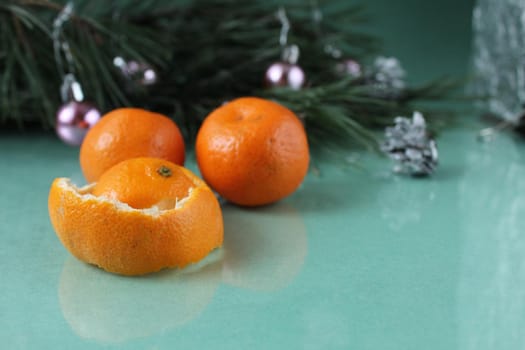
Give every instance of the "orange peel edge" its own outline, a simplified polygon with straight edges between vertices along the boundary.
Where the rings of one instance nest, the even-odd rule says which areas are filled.
[[[48,205],[51,222],[60,241],[70,253],[80,260],[97,266],[109,272],[125,275],[141,275],[155,272],[167,268],[182,268],[200,261],[213,251],[222,246],[224,238],[224,227],[221,209],[216,197],[206,184],[188,170],[184,169],[193,180],[194,186],[190,188],[186,197],[170,201],[173,205],[168,208],[154,206],[146,209],[135,209],[124,203],[90,194],[93,184],[77,188],[68,178],[57,178],[52,183],[48,200]]]

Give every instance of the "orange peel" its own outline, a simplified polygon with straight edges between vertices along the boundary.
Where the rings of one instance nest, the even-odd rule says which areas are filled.
[[[50,219],[58,237],[67,250],[80,260],[96,265],[109,272],[126,275],[140,275],[158,271],[164,268],[183,267],[197,262],[222,245],[224,232],[221,208],[215,196],[208,186],[189,170],[181,167],[182,172],[193,182],[186,197],[172,201],[172,205],[166,209],[165,201],[163,207],[153,206],[143,209],[136,209],[118,200],[92,194],[95,183],[79,188],[66,178],[56,178],[51,185],[48,201]]]

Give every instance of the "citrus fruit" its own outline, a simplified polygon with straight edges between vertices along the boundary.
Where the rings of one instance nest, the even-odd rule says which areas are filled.
[[[93,187],[92,194],[96,196],[102,196],[122,202],[127,204],[133,208],[139,209],[143,209],[151,207],[155,205],[161,209],[175,205],[175,201],[183,198],[188,195],[188,190],[193,187],[193,180],[195,176],[185,169],[172,163],[162,159],[152,158],[133,158],[117,164],[104,173]]]
[[[274,102],[254,97],[246,97],[234,100],[220,107],[207,116],[198,132],[195,147],[198,166],[205,181],[222,196],[233,203],[246,206],[255,206],[267,204],[277,201],[293,193],[302,182],[307,172],[309,163],[309,151],[306,132],[300,120],[292,111]]]
[[[165,159],[180,165],[184,165],[185,155],[185,147],[182,135],[176,124],[166,116],[137,108],[120,108],[107,113],[102,119],[89,130],[80,148],[80,163],[82,171],[88,183],[95,182],[107,170],[114,165],[124,160],[137,157],[152,157]]]
[[[119,193],[109,194],[105,191],[111,182],[106,179],[101,184],[100,195],[95,195],[97,184],[78,188],[65,178],[55,178],[50,190],[48,205],[51,222],[62,244],[78,259],[98,266],[110,272],[127,275],[139,275],[157,271],[169,267],[184,267],[192,263],[198,262],[223,243],[223,221],[221,209],[217,200],[207,185],[190,171],[165,160],[150,158],[135,158],[120,163],[116,166],[124,175],[117,176],[110,168],[109,174],[120,181],[133,178],[129,185],[121,184],[114,186],[127,189],[121,197]],[[120,201],[119,198],[135,200],[136,207],[143,207],[147,203],[160,203],[143,208],[134,208],[127,203]],[[126,166],[127,162],[138,163],[143,166]],[[170,182],[175,189],[170,189],[162,181]],[[161,177],[161,179],[152,179],[148,177]],[[149,195],[143,195],[147,188]],[[134,191],[141,195],[135,196]]]

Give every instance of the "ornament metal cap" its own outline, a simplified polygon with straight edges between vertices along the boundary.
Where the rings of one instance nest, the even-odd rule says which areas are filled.
[[[61,97],[63,102],[72,101],[82,102],[84,99],[84,94],[82,88],[80,84],[72,73],[70,73],[65,75],[60,91],[61,93]]]
[[[286,46],[283,50],[282,56],[282,60],[292,65],[295,65],[298,61],[300,55],[300,51],[298,46],[294,44],[292,45]]]

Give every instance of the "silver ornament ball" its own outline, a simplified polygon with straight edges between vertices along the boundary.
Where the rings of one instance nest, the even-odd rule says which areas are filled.
[[[56,132],[60,139],[68,145],[77,146],[81,144],[88,130],[100,120],[101,114],[97,108],[93,104],[86,102],[71,101],[61,106],[57,112],[56,121]]]
[[[371,94],[378,97],[389,99],[393,99],[398,98],[406,87],[406,73],[399,60],[394,57],[383,57],[381,56],[376,58],[368,73],[369,85],[372,89]]]
[[[128,69],[127,71],[130,78],[140,84],[146,86],[155,84],[157,80],[157,75],[155,70],[151,66],[147,64],[134,61],[130,61],[128,64]]]
[[[151,65],[143,62],[138,62],[133,60],[127,61],[118,55],[113,61],[114,65],[119,68],[122,73],[124,77],[139,85],[147,86],[155,84],[157,81],[157,74]]]
[[[339,75],[347,77],[350,77],[354,79],[360,78],[363,74],[361,65],[360,63],[353,59],[346,59],[339,62],[336,66],[336,70]]]
[[[265,80],[266,86],[271,87],[288,87],[292,89],[297,90],[304,86],[306,81],[306,77],[304,72],[301,67],[296,64],[293,64],[285,62],[276,62],[268,67],[265,76]]]

